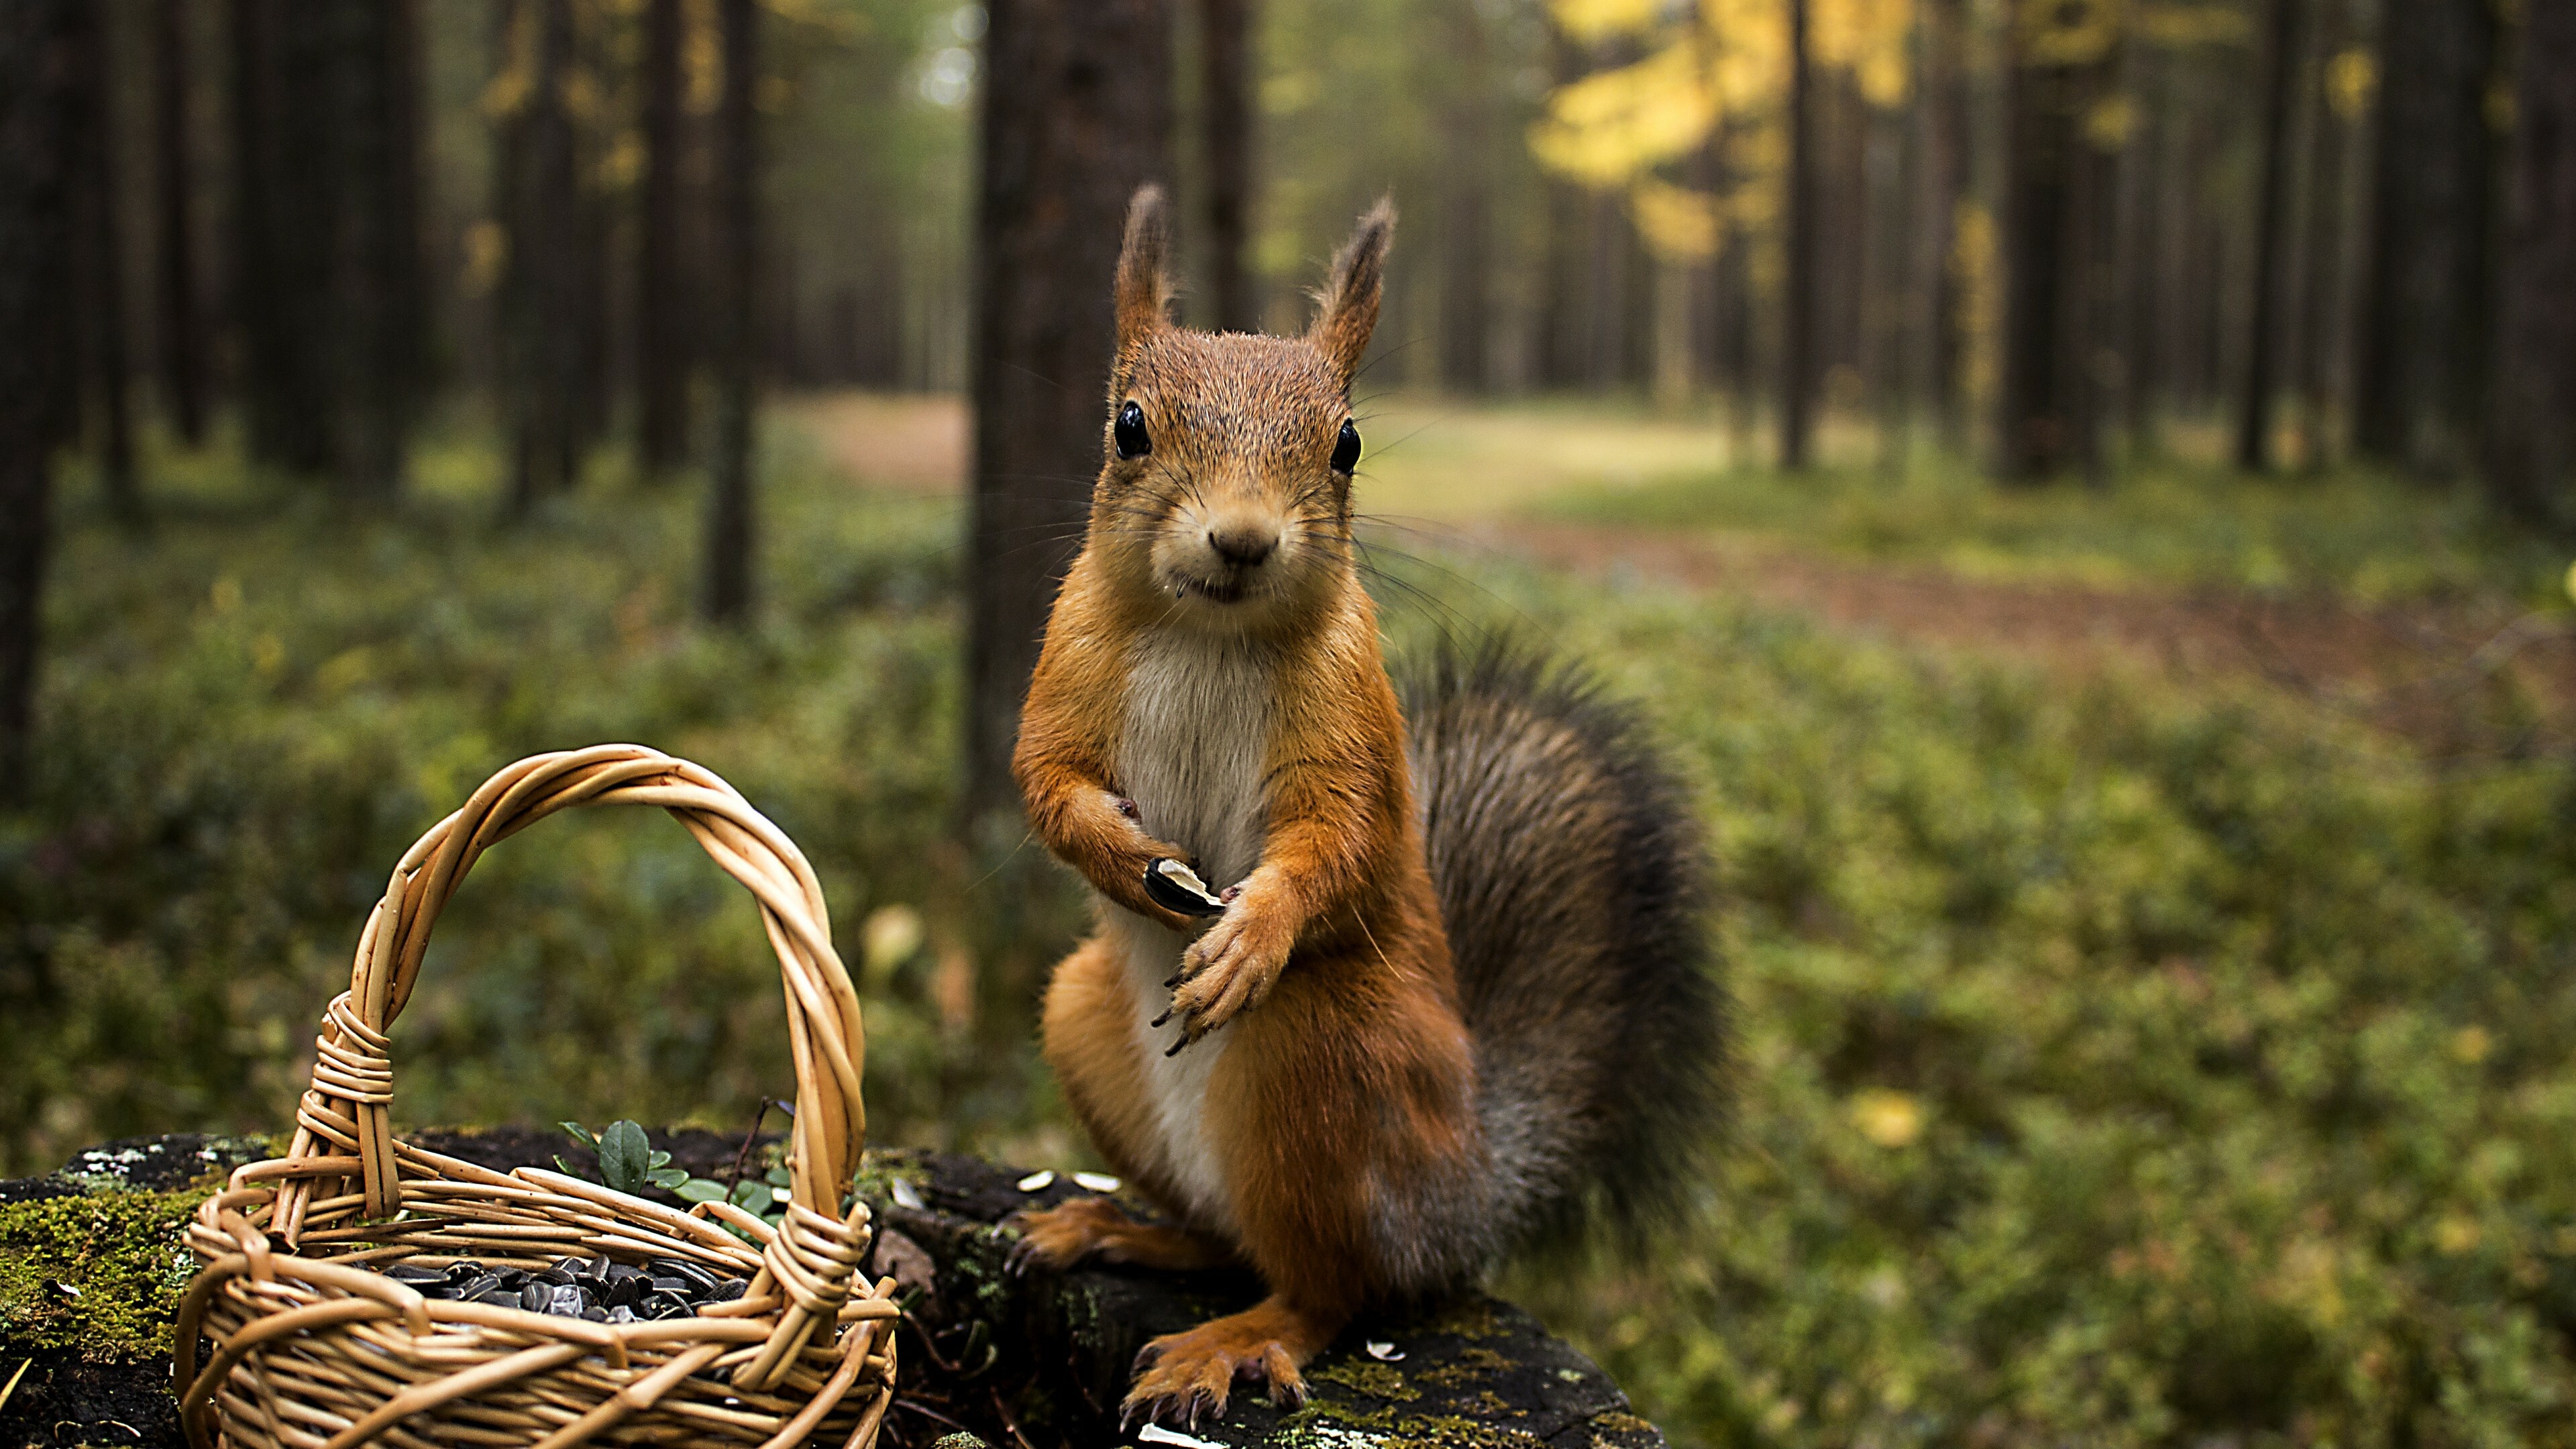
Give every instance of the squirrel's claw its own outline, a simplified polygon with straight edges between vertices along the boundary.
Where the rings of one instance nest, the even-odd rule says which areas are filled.
[[[1272,915],[1246,912],[1238,907],[1219,919],[1214,927],[1184,953],[1168,1018],[1176,1015],[1184,1024],[1183,1036],[1166,1050],[1166,1056],[1219,1029],[1266,998],[1285,966],[1294,931]]]

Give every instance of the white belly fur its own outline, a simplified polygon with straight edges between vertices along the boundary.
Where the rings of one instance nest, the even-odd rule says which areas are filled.
[[[1225,641],[1169,635],[1142,640],[1130,662],[1130,688],[1116,783],[1138,806],[1142,828],[1192,854],[1211,889],[1239,883],[1260,859],[1266,819],[1261,786],[1271,708],[1270,671],[1263,661]],[[1192,938],[1112,905],[1109,914],[1125,952],[1133,1000],[1141,1005],[1134,1026],[1152,1105],[1157,1166],[1185,1200],[1172,1205],[1200,1226],[1231,1233],[1236,1229],[1230,1191],[1212,1143],[1205,1134],[1202,1110],[1208,1078],[1231,1037],[1223,1031],[1170,1058],[1164,1053],[1181,1034],[1179,1022],[1148,1026],[1171,1000],[1165,983]]]

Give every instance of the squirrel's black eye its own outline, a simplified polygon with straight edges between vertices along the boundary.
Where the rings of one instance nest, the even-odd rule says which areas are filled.
[[[1362,448],[1360,435],[1351,421],[1345,420],[1339,432],[1330,465],[1333,471],[1345,474],[1351,473],[1360,459]]]
[[[1113,433],[1117,455],[1124,461],[1151,453],[1151,443],[1139,404],[1132,399],[1122,403],[1116,418]]]

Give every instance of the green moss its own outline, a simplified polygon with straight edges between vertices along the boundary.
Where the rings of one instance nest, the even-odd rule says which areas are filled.
[[[1420,1398],[1420,1391],[1407,1382],[1403,1374],[1390,1366],[1374,1362],[1351,1362],[1309,1372],[1308,1377],[1339,1385],[1371,1397],[1396,1402],[1407,1402]]]
[[[180,1228],[209,1189],[198,1187],[168,1192],[109,1192],[0,1206],[0,1336],[15,1350],[68,1349],[94,1361],[129,1361],[166,1352],[177,1303],[195,1267],[181,1245]]]
[[[917,1190],[928,1183],[930,1175],[927,1165],[917,1154],[869,1151],[865,1153],[854,1181],[855,1188],[860,1195],[880,1202],[893,1200],[895,1186],[899,1181]]]
[[[1533,1436],[1454,1415],[1426,1415],[1405,1420],[1384,1441],[1385,1449],[1486,1449],[1512,1445],[1528,1445],[1535,1442]]]

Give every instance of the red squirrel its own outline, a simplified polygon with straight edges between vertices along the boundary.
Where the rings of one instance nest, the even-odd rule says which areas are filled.
[[[1169,1214],[1171,1224],[1136,1222],[1103,1196],[1024,1216],[1020,1261],[1062,1267],[1090,1257],[1169,1270],[1248,1262],[1270,1289],[1257,1306],[1148,1343],[1123,1414],[1186,1424],[1223,1412],[1236,1380],[1267,1383],[1274,1404],[1303,1402],[1302,1368],[1363,1308],[1454,1289],[1531,1239],[1577,1226],[1594,1206],[1636,1224],[1688,1194],[1722,1055],[1721,998],[1705,957],[1703,853],[1682,792],[1629,716],[1572,675],[1508,647],[1438,660],[1400,703],[1353,555],[1351,490],[1360,448],[1349,396],[1378,314],[1393,208],[1382,201],[1333,261],[1313,326],[1301,337],[1198,333],[1170,323],[1166,203],[1148,186],[1132,202],[1115,282],[1116,337],[1105,444],[1084,547],[1061,585],[1025,704],[1013,765],[1035,834],[1097,892],[1099,928],[1054,970],[1043,1008],[1043,1051],[1102,1156]],[[1148,879],[1182,861],[1220,890],[1190,914],[1191,891]]]

